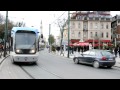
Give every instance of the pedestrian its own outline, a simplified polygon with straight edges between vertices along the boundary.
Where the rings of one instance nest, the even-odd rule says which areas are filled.
[[[70,53],[71,55],[72,52],[72,47],[71,46],[69,47]]]
[[[120,57],[120,45],[118,49],[119,55],[119,59]]]
[[[115,57],[117,57],[118,49],[118,47],[115,47],[114,51],[115,55]]]
[[[74,54],[74,47],[72,45],[72,54]]]
[[[78,53],[80,53],[80,45],[78,48]]]

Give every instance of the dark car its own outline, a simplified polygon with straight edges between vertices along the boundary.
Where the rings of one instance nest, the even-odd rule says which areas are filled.
[[[109,68],[110,68],[115,65],[116,61],[115,60],[115,56],[109,52],[105,50],[98,50],[92,49],[94,50],[90,50],[85,52],[79,56],[75,56],[73,59],[74,63],[78,64],[81,63],[89,64],[93,65],[93,67],[97,68],[107,66]]]

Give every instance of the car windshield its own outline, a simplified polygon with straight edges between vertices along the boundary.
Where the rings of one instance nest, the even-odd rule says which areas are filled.
[[[36,36],[34,32],[17,32],[16,34],[15,45],[17,49],[31,49],[35,48],[35,46]]]
[[[102,51],[101,54],[104,56],[108,56],[109,57],[114,55],[112,54],[111,53],[106,51]]]

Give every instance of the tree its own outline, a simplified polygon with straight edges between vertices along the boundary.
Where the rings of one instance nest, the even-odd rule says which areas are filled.
[[[5,20],[4,16],[0,14],[0,24],[4,23]]]
[[[64,27],[66,23],[66,19],[64,18],[65,19],[60,20],[62,19],[58,19],[56,24],[57,24],[60,30],[61,38],[60,45],[61,55],[63,53],[62,50],[63,52],[62,48],[63,36],[64,31]]]
[[[14,25],[17,27],[25,27],[26,26],[24,22],[18,22]]]
[[[0,38],[4,39],[2,38],[4,38],[5,28],[6,20],[5,22],[6,18],[2,15],[0,13]],[[8,19],[8,23],[7,21],[8,25],[8,27],[9,33],[10,31],[13,27],[14,25],[13,21],[12,21]]]
[[[48,37],[48,43],[50,39],[50,45],[54,43],[55,41],[55,39],[53,35],[50,35],[49,39]]]

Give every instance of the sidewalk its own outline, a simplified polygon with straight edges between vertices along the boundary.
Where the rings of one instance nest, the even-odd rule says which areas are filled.
[[[116,64],[115,65],[116,67],[120,67],[120,60],[119,55],[116,59]]]
[[[3,52],[2,55],[0,58],[0,62],[1,64],[2,60],[9,56],[9,54],[7,54],[5,58],[3,55]],[[7,51],[7,53],[8,53],[8,52]]]
[[[81,53],[75,52],[73,53],[75,54],[69,54],[69,58],[73,59],[75,56],[78,56],[82,53],[80,52]],[[120,68],[120,60],[119,55],[116,59],[116,64],[113,66],[118,67]],[[63,57],[67,57],[68,53],[66,50],[65,53],[60,55],[60,52],[56,52],[56,55],[59,55]]]

